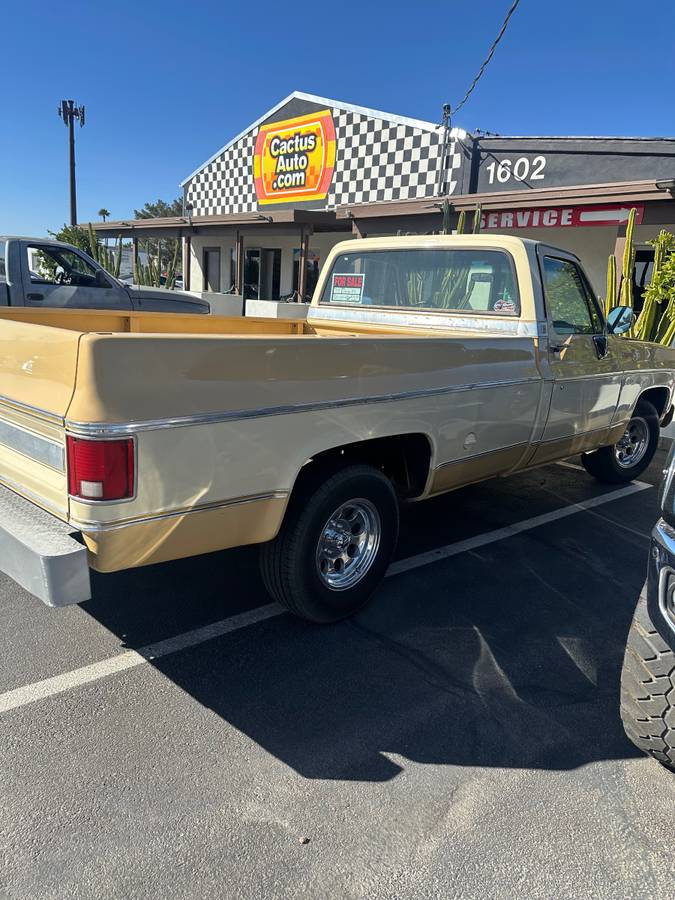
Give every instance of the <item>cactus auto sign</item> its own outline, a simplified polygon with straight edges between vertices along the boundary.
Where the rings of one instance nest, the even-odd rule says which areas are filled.
[[[299,203],[325,200],[332,180],[335,158],[335,128],[330,110],[325,110],[261,126],[257,136],[254,154],[254,176],[256,193],[259,206],[281,203]]]

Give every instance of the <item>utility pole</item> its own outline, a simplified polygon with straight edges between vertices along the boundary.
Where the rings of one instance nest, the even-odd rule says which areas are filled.
[[[57,110],[59,115],[69,130],[69,169],[70,191],[70,218],[71,226],[77,225],[76,179],[75,178],[75,147],[74,124],[75,119],[79,120],[80,127],[84,127],[85,123],[85,109],[84,105],[77,107],[73,100],[62,100]]]

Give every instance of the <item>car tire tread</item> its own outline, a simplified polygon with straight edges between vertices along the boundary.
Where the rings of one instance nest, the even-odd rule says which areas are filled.
[[[621,681],[621,715],[626,734],[637,747],[667,767],[675,771],[675,653],[662,638],[652,623],[648,609],[645,589],[640,596],[630,630],[624,660]]]

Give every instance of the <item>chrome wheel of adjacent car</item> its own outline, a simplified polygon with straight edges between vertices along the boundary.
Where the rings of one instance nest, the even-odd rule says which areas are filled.
[[[364,498],[357,498],[341,505],[335,510],[326,523],[319,538],[316,555],[316,563],[319,576],[323,583],[332,590],[345,590],[355,585],[366,575],[377,555],[379,549],[381,536],[381,520],[377,509],[372,502]]]
[[[616,460],[620,467],[628,469],[637,465],[643,458],[649,445],[650,431],[647,421],[641,417],[634,417],[630,421],[621,439],[615,444],[614,449]]]

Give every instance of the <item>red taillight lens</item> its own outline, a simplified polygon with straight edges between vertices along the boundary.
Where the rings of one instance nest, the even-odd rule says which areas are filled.
[[[68,474],[68,488],[71,496],[91,500],[115,500],[133,497],[134,487],[134,443],[132,439],[114,440],[87,440],[68,435],[67,440]]]

